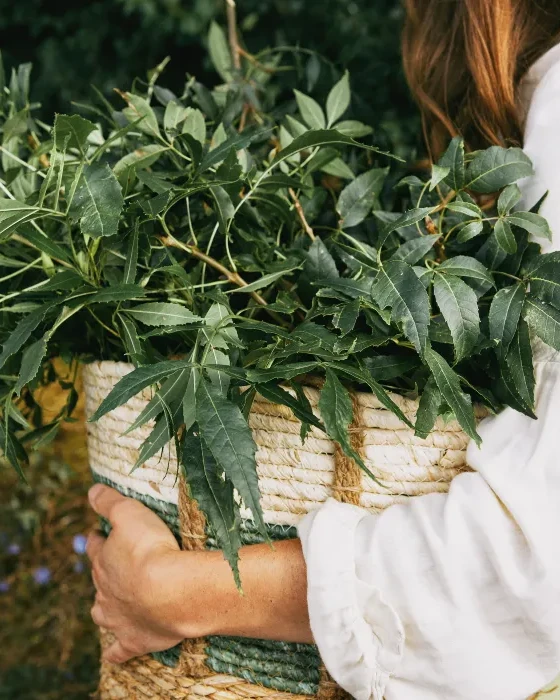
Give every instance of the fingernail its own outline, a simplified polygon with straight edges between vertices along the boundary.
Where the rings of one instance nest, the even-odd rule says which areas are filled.
[[[88,498],[91,504],[93,505],[101,492],[105,487],[101,484],[95,484],[89,489],[88,494]]]

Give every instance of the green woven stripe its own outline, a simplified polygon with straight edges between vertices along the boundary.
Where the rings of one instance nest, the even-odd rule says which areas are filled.
[[[227,636],[210,636],[206,638],[215,649],[220,649],[229,652],[243,649],[243,654],[247,657],[277,662],[286,662],[288,659],[290,664],[303,668],[315,668],[321,660],[315,645],[266,640],[262,640]]]
[[[117,490],[125,496],[132,498],[142,503],[159,516],[168,526],[177,538],[180,534],[180,526],[177,506],[171,503],[159,500],[147,495],[141,494],[128,487],[122,486],[115,482],[94,472],[93,473],[93,480],[97,483],[102,483],[111,487]]]
[[[241,525],[241,540],[243,545],[258,544],[265,541],[259,530],[257,525],[251,520],[242,520]],[[297,530],[295,526],[272,524],[266,524],[267,533],[270,540],[276,541],[297,538]],[[217,542],[210,528],[207,527],[207,537],[206,548],[213,550],[219,549]]]

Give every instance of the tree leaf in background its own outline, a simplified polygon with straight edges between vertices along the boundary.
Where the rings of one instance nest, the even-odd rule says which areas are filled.
[[[8,338],[0,355],[0,368],[4,366],[6,360],[14,354],[20,351],[33,332],[41,323],[45,318],[50,309],[53,307],[53,304],[47,303],[21,319]]]
[[[349,106],[351,97],[348,71],[346,71],[342,77],[333,87],[329,93],[327,100],[326,107],[328,123],[329,128],[342,116]]]
[[[260,497],[255,460],[256,447],[250,429],[239,408],[230,402],[209,382],[203,380],[198,383],[196,398],[196,419],[203,439],[214,457],[241,496],[246,506],[250,509],[262,535],[268,540],[267,533],[260,504]]]
[[[240,530],[241,519],[238,506],[234,497],[234,488],[230,479],[221,477],[222,469],[207,446],[203,438],[190,432],[185,439],[181,457],[181,464],[192,495],[203,512],[220,548],[233,571],[237,587],[241,590],[241,583],[238,566],[238,551],[242,545]],[[194,433],[198,430],[195,425]]]
[[[23,353],[18,379],[14,388],[14,392],[16,396],[20,396],[21,390],[36,378],[47,351],[48,342],[52,333],[47,332],[43,337],[28,347]]]
[[[116,235],[118,229],[118,225],[124,203],[121,188],[115,176],[108,166],[97,163],[85,166],[74,196],[69,214],[74,218],[79,220],[81,232],[94,238]]]
[[[78,115],[67,115],[57,114],[55,118],[53,133],[55,147],[61,152],[66,149],[77,148],[83,154],[87,144],[88,136],[97,128],[95,124],[84,118]]]
[[[309,96],[304,94],[297,90],[294,90],[297,104],[301,115],[306,124],[312,129],[326,129],[326,120],[325,115],[321,107],[314,99]]]
[[[222,143],[213,149],[209,151],[203,159],[198,169],[199,173],[203,173],[210,168],[224,160],[233,147],[237,152],[249,146],[255,139],[260,138],[268,133],[267,129],[255,127],[256,128],[248,128],[240,134],[236,134],[228,138]]]
[[[445,177],[445,181],[453,190],[458,191],[463,188],[465,180],[465,162],[464,141],[461,137],[457,136],[451,142],[443,156],[439,160],[438,165],[443,168],[449,168],[449,174]]]
[[[532,163],[526,154],[519,148],[503,148],[496,145],[478,153],[468,166],[466,177],[466,187],[479,193],[494,193],[515,182],[522,178],[531,176],[533,172]]]
[[[399,246],[390,258],[390,260],[400,260],[411,265],[413,265],[424,257],[429,252],[440,237],[440,234],[430,234],[409,240]]]
[[[547,344],[556,350],[560,351],[560,312],[552,306],[529,294],[526,298],[524,308],[524,318],[537,336]]]
[[[10,199],[0,198],[0,241],[6,239],[10,233],[23,224],[40,218],[48,214],[42,209],[32,205],[28,205],[15,199]]]
[[[231,54],[226,37],[225,33],[221,27],[214,20],[210,26],[208,37],[208,47],[211,59],[215,69],[222,79],[226,82],[232,81],[232,72],[233,68]]]
[[[138,95],[129,92],[119,93],[129,105],[123,111],[124,116],[131,122],[138,122],[137,128],[142,131],[153,136],[160,136],[159,128],[155,112],[146,99]]]
[[[480,321],[477,296],[473,290],[457,276],[436,274],[434,280],[434,293],[439,308],[450,330],[455,350],[455,358],[457,362],[468,356],[476,345],[480,331]]]
[[[504,288],[498,291],[491,302],[489,313],[489,332],[490,340],[496,344],[496,351],[499,357],[504,358],[508,351],[511,342],[516,332],[522,312],[525,300],[525,290],[522,285],[517,284]]]
[[[522,197],[521,190],[517,184],[513,184],[506,187],[500,195],[498,199],[497,207],[499,216],[506,216],[518,204]]]
[[[169,302],[150,302],[126,310],[126,313],[136,318],[146,325],[151,326],[171,326],[197,322],[203,320],[201,317],[197,316],[180,304]]]
[[[340,194],[337,205],[337,210],[341,217],[341,226],[347,228],[354,226],[360,223],[367,217],[371,210],[380,193],[388,172],[388,168],[375,168],[360,175],[348,185],[345,188]]]
[[[499,219],[496,223],[494,229],[494,234],[499,245],[506,253],[511,254],[515,253],[517,250],[517,242],[507,219]]]
[[[428,380],[421,395],[418,408],[415,426],[415,435],[425,440],[434,427],[441,408],[442,401],[442,397],[435,380],[432,375]]]
[[[463,392],[460,385],[460,378],[451,368],[444,358],[431,348],[428,348],[425,353],[425,360],[434,377],[435,382],[445,403],[450,407],[459,423],[468,436],[475,440],[477,445],[481,444],[481,439],[477,432],[473,407],[470,397]]]
[[[406,336],[414,345],[418,353],[422,356],[426,348],[428,337],[428,328],[430,320],[430,305],[426,290],[411,267],[402,261],[390,261],[381,268],[371,291],[373,299],[383,309],[390,307],[392,321],[403,326],[403,331]]]
[[[187,367],[192,367],[190,362],[174,360],[175,361],[164,361],[151,365],[145,365],[135,369],[123,377],[110,392],[90,418],[88,422],[95,422],[108,413],[123,404],[146,388]]]
[[[249,293],[269,286],[279,279],[282,278],[286,278],[295,270],[300,269],[297,267],[281,270],[277,272],[267,274],[251,283],[242,287],[237,287],[231,290],[230,293]]]
[[[37,249],[53,258],[56,258],[64,262],[70,262],[70,257],[67,250],[57,243],[36,229],[31,226],[26,225],[18,227],[18,235],[26,240],[37,248]]]

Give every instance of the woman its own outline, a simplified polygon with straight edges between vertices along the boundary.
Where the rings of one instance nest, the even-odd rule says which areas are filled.
[[[331,500],[307,516],[299,526],[299,540],[242,548],[240,566],[245,595],[238,596],[228,567],[218,552],[181,552],[163,522],[138,503],[98,484],[89,492],[93,508],[111,521],[114,530],[107,541],[93,534],[87,544],[98,594],[92,612],[95,622],[113,631],[117,638],[105,658],[118,663],[140,654],[170,647],[183,638],[212,634],[228,634],[316,643],[328,670],[339,684],[359,700],[523,700],[546,684],[560,669],[560,483],[558,428],[560,413],[560,356],[541,344],[536,353],[538,422],[508,409],[481,425],[482,447],[469,446],[468,463],[476,471],[456,477],[448,494],[433,494],[391,508],[378,516]],[[470,147],[522,143],[534,162],[537,175],[524,184],[525,205],[532,206],[546,190],[550,191],[543,210],[556,234],[552,246],[560,249],[560,49],[560,10],[557,0],[406,0],[408,19],[403,41],[407,77],[422,109],[429,148],[436,158],[450,135],[464,133]]]

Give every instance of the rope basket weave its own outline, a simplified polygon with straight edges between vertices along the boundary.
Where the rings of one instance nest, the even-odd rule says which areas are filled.
[[[272,403],[257,394],[248,420],[257,446],[256,458],[263,513],[271,539],[278,540],[298,536],[295,527],[302,517],[330,497],[364,507],[374,514],[395,503],[432,492],[447,492],[454,476],[468,470],[464,454],[469,440],[456,421],[437,421],[434,431],[425,439],[416,438],[413,431],[380,404],[374,394],[353,393],[354,417],[350,430],[352,444],[384,486],[376,483],[319,430],[312,427],[303,445],[300,438],[300,423],[287,407]],[[328,676],[313,645],[225,637],[185,640],[180,648],[130,661],[122,666],[101,665],[100,699],[127,698],[237,700],[241,698],[271,698],[285,700],[342,698],[346,695]],[[131,474],[142,444],[154,426],[149,423],[127,435],[123,434],[151,398],[149,389],[96,422],[87,425],[89,460],[94,479],[114,487],[125,494],[143,502],[163,518],[186,549],[216,549],[216,545],[195,502],[189,499],[178,475],[178,464],[172,443]],[[133,368],[130,364],[105,361],[85,365],[83,375],[87,417],[91,416],[116,383]],[[242,542],[248,544],[262,541],[248,511],[243,513]],[[396,395],[391,396],[408,418],[414,421],[418,402]],[[316,412],[319,390],[305,387],[305,393]],[[104,632],[101,643],[109,644],[108,635]],[[484,409],[477,408],[478,419],[485,415]]]

